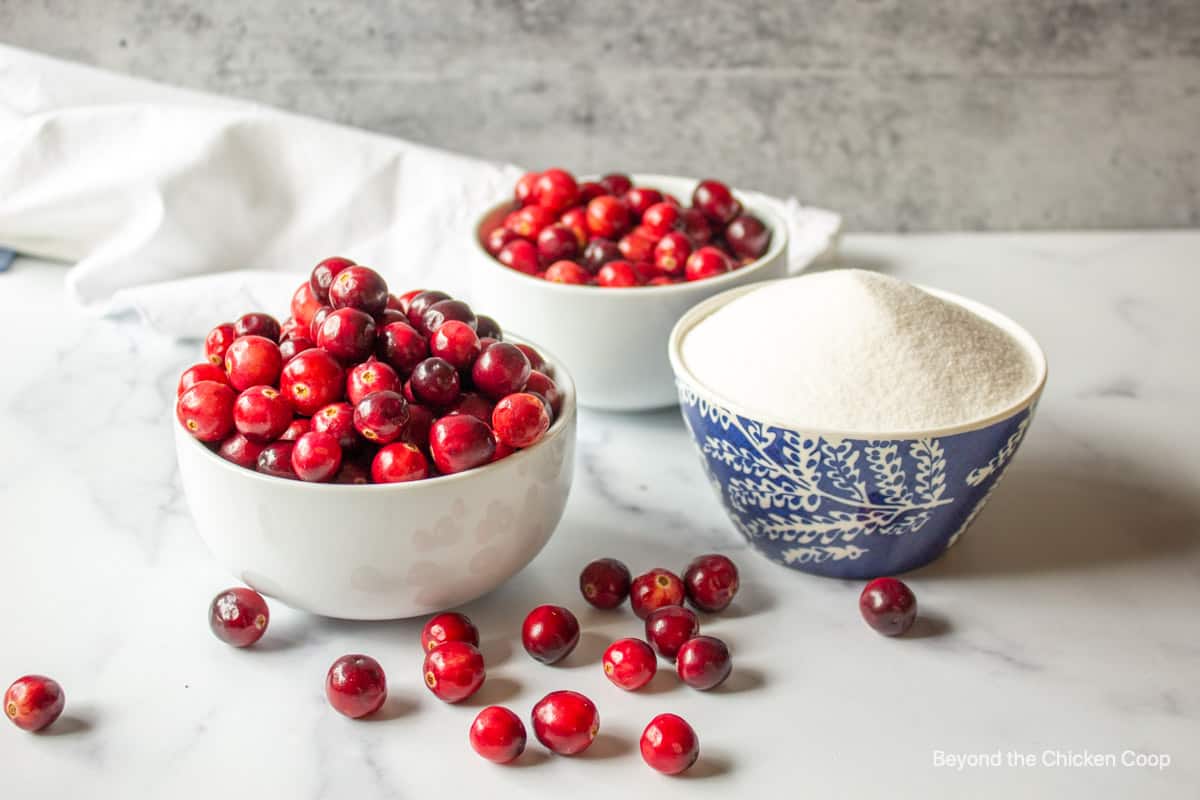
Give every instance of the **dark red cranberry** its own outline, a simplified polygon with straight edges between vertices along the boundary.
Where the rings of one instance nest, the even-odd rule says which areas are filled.
[[[255,469],[258,457],[265,445],[252,441],[240,433],[234,433],[225,439],[221,444],[217,452],[223,458],[246,469]]]
[[[399,437],[409,417],[408,404],[404,397],[394,391],[379,391],[367,396],[355,406],[354,417],[354,426],[365,439],[377,444],[388,444]]]
[[[579,184],[579,196],[578,200],[579,204],[585,206],[591,199],[606,194],[614,194],[610,192],[599,182],[591,181],[586,181]]]
[[[447,362],[457,370],[462,371],[469,369],[481,351],[478,335],[467,323],[456,320],[451,320],[444,323],[435,330],[429,341],[430,351],[434,356]]]
[[[684,643],[699,633],[699,622],[693,612],[681,606],[666,606],[653,611],[645,620],[645,634],[648,641],[662,657],[673,660]]]
[[[456,402],[448,409],[447,414],[465,414],[473,416],[490,425],[492,421],[492,415],[495,405],[488,399],[477,393],[469,392],[462,394]]]
[[[641,281],[631,262],[620,260],[610,262],[601,267],[596,276],[596,285],[607,288],[625,288],[638,286]]]
[[[692,243],[684,233],[674,231],[667,234],[659,241],[654,250],[654,263],[657,269],[664,273],[671,275],[682,274],[688,258],[692,251]]]
[[[222,367],[211,363],[200,363],[189,368],[182,373],[177,386],[177,397],[181,395],[192,386],[201,381],[212,381],[224,384],[228,384],[228,378]]]
[[[293,467],[291,458],[295,445],[295,441],[282,439],[264,447],[259,454],[256,467],[256,471],[275,477],[294,480],[298,479]]]
[[[523,389],[531,372],[530,362],[523,352],[511,344],[501,342],[492,345],[483,351],[472,366],[472,377],[475,387],[481,392],[491,398],[497,400]]]
[[[620,605],[630,593],[631,575],[629,570],[621,561],[610,558],[603,558],[591,562],[582,570],[579,580],[580,590],[587,602],[599,609],[613,609]]]
[[[373,317],[378,316],[386,309],[389,291],[386,282],[378,273],[369,268],[355,265],[346,268],[337,274],[329,288],[329,303],[334,309],[351,308],[362,311]]]
[[[673,573],[665,569],[656,568],[637,577],[631,582],[630,599],[632,610],[639,619],[645,619],[654,611],[662,607],[683,605],[685,593],[681,579]]]
[[[543,357],[533,346],[523,343],[514,343],[515,346],[525,354],[530,363],[531,369],[535,371],[540,371],[548,374],[552,368],[548,366]]]
[[[416,365],[429,356],[428,342],[409,324],[396,322],[384,326],[378,333],[376,350],[379,358],[392,366],[401,377],[409,375]]]
[[[561,606],[544,605],[534,608],[525,618],[522,629],[522,642],[525,649],[535,660],[547,664],[553,664],[563,659],[572,652],[578,643],[580,636],[580,627],[576,618],[570,610]]]
[[[459,300],[443,300],[429,307],[422,317],[421,324],[418,329],[424,336],[429,336],[447,321],[460,321],[474,329],[477,323],[476,316],[468,304]]]
[[[321,408],[344,397],[345,381],[344,370],[335,358],[323,349],[315,348],[299,353],[284,366],[280,379],[280,390],[298,413],[309,416],[314,414]]]
[[[358,654],[344,655],[335,661],[327,673],[326,684],[326,697],[333,708],[348,717],[357,719],[370,715],[383,706],[387,696],[386,676],[380,664],[369,656]]]
[[[287,429],[279,438],[282,440],[294,441],[302,435],[312,429],[312,424],[309,418],[302,417],[294,419]]]
[[[535,240],[543,229],[557,221],[557,213],[539,205],[528,205],[508,215],[504,225],[524,239]]]
[[[419,480],[429,477],[429,464],[423,452],[415,445],[400,440],[379,448],[372,461],[370,475],[376,484],[405,482]]]
[[[491,461],[493,463],[509,456],[516,452],[515,449],[501,442],[497,442],[493,457]]]
[[[422,650],[428,652],[447,642],[456,641],[465,642],[478,648],[480,641],[479,630],[466,615],[455,612],[444,612],[436,615],[426,622],[421,633]]]
[[[284,364],[288,362],[299,353],[316,347],[315,343],[306,337],[297,335],[293,337],[284,339],[279,345],[281,358]]]
[[[677,223],[677,228],[688,237],[695,246],[702,246],[711,241],[713,234],[711,226],[702,212],[695,208],[680,209]]]
[[[480,711],[470,727],[469,738],[472,748],[482,757],[494,763],[503,764],[510,763],[521,755],[526,745],[526,730],[520,718],[509,709],[499,706],[490,706]]]
[[[575,755],[587,749],[597,736],[600,724],[598,712],[591,700],[579,693],[572,691],[554,691],[542,698],[533,708],[532,720],[535,737],[550,751],[562,755]]]
[[[214,381],[200,381],[184,392],[177,401],[176,410],[177,420],[197,439],[207,442],[218,442],[226,438],[234,429],[234,418],[233,411],[237,395],[228,385]]]
[[[248,438],[259,443],[267,443],[278,439],[289,426],[293,418],[293,411],[291,405],[273,386],[252,386],[240,394],[235,401],[233,414],[236,429]]]
[[[401,435],[401,441],[423,449],[428,448],[430,430],[435,418],[434,414],[424,405],[410,403],[409,409],[410,413],[409,421]]]
[[[873,580],[864,587],[859,599],[859,608],[864,620],[875,630],[886,636],[900,636],[911,628],[917,616],[917,602],[915,596],[906,584],[896,578],[888,577],[881,577]]]
[[[314,268],[311,274],[309,284],[313,295],[321,304],[329,303],[329,291],[333,281],[339,273],[349,267],[354,266],[354,262],[348,259],[340,257],[331,257],[319,262]]]
[[[261,336],[275,342],[279,341],[281,330],[279,322],[271,315],[259,312],[252,312],[244,315],[234,322],[234,328],[238,337],[252,335]]]
[[[466,641],[448,641],[427,652],[423,667],[424,679],[427,687],[440,699],[448,703],[457,703],[470,697],[483,685],[486,676],[484,660],[478,649]]]
[[[306,326],[301,326],[293,316],[288,316],[281,324],[279,342],[280,343],[290,338],[300,335],[307,337],[310,329]]]
[[[460,396],[461,386],[459,372],[450,362],[438,357],[430,357],[419,363],[413,370],[409,385],[414,396],[418,402],[436,407],[445,407],[453,403]]]
[[[59,684],[52,679],[41,675],[26,675],[19,678],[10,685],[4,694],[4,705],[6,716],[18,727],[24,730],[34,732],[42,730],[54,722],[60,715],[65,705],[65,694]]]
[[[692,198],[692,205],[701,211],[708,220],[720,226],[725,226],[740,212],[740,205],[726,185],[718,181],[709,179],[701,181],[694,190]]]
[[[543,229],[538,236],[537,245],[540,263],[549,264],[561,260],[571,260],[579,253],[580,245],[575,234],[571,229],[562,224],[554,224]]]
[[[575,238],[576,248],[575,254],[582,250],[589,240],[589,233],[586,220],[586,207],[579,206],[568,210],[562,214],[558,224],[571,232]]]
[[[625,194],[622,199],[636,217],[641,218],[650,207],[662,201],[662,194],[657,190],[644,187],[634,187]]]
[[[578,202],[578,184],[571,174],[564,170],[556,168],[552,168],[540,173],[534,184],[533,194],[535,202],[540,206],[556,214],[560,213],[574,205]]]
[[[739,577],[736,565],[728,557],[717,554],[709,554],[696,557],[688,566],[683,577],[684,586],[688,599],[695,608],[704,612],[713,613],[724,610],[730,604],[739,588]]]
[[[225,362],[225,356],[229,347],[237,337],[233,323],[224,323],[212,329],[206,336],[204,349],[205,357],[212,364],[223,367]]]
[[[530,241],[523,239],[516,239],[505,245],[498,254],[497,259],[507,267],[526,274],[533,275],[537,273],[540,265],[537,247]]]
[[[323,305],[323,301],[314,293],[309,282],[304,282],[297,289],[293,295],[290,305],[290,310],[295,324],[300,331],[307,335],[310,331],[311,321],[317,310]]]
[[[623,258],[620,249],[616,242],[602,238],[590,240],[584,250],[582,263],[590,272],[595,273],[605,264]]]
[[[318,333],[317,344],[344,364],[352,364],[363,360],[373,351],[375,343],[376,327],[374,319],[369,313],[353,308],[345,307],[333,310],[325,317]]]
[[[257,592],[248,588],[236,587],[220,592],[210,603],[209,626],[218,639],[235,647],[246,647],[258,641],[266,631],[269,620],[269,610],[265,599]]]
[[[408,325],[407,313],[396,309],[388,307],[381,313],[376,321],[377,328],[381,328],[386,325],[396,322],[402,322]]]
[[[646,286],[668,286],[683,282],[682,279],[674,279],[666,275],[659,275],[646,281]]]
[[[663,713],[654,717],[644,730],[640,739],[640,748],[643,759],[651,768],[663,774],[672,775],[680,774],[688,769],[697,761],[699,754],[699,741],[693,728],[683,719],[675,714]]]
[[[418,293],[411,298],[406,312],[410,324],[415,328],[419,328],[422,319],[426,311],[435,304],[442,301],[452,299],[447,293],[435,290],[426,290]]]
[[[694,251],[688,258],[685,264],[685,276],[688,281],[694,281],[718,276],[731,271],[733,265],[727,255],[717,248],[712,246],[704,246]]]
[[[578,285],[585,285],[590,282],[592,276],[590,272],[575,262],[564,260],[553,263],[549,266],[543,276],[545,280],[556,283]]]
[[[755,260],[763,256],[767,250],[771,240],[771,232],[759,219],[751,215],[743,214],[732,220],[726,228],[724,234],[725,239],[734,255],[740,258]]]
[[[621,196],[631,190],[633,186],[631,178],[625,174],[617,173],[611,173],[600,178],[599,183],[609,195]]]
[[[523,448],[531,446],[542,438],[550,426],[550,409],[546,401],[538,395],[522,392],[518,392],[506,396],[497,403],[493,411],[491,420],[494,433],[497,440],[514,448]]]
[[[500,325],[492,317],[485,315],[478,315],[477,318],[476,332],[479,338],[489,337],[498,340],[502,339],[502,331]]]
[[[618,248],[622,254],[623,258],[631,262],[638,262],[651,261],[654,255],[655,247],[655,242],[643,235],[636,233],[630,233],[619,239]]]
[[[252,335],[240,337],[231,344],[225,355],[225,368],[231,386],[240,391],[256,385],[274,385],[278,382],[283,364],[282,357],[278,346],[274,340]]]
[[[454,415],[440,418],[434,422],[429,431],[429,445],[436,468],[443,474],[457,473],[489,463],[494,455],[496,444],[492,431],[487,424],[470,415]]]
[[[506,227],[502,225],[493,229],[484,237],[483,244],[488,253],[494,257],[498,256],[500,252],[507,243],[516,239],[520,238],[517,234]]]
[[[722,640],[709,636],[696,636],[683,644],[676,655],[676,671],[681,680],[693,688],[707,690],[714,688],[723,682],[732,671],[732,661],[728,648]]]
[[[372,483],[372,472],[368,467],[357,461],[343,461],[342,467],[334,478],[333,483],[345,485],[366,485]]]
[[[667,202],[658,202],[646,209],[642,217],[641,225],[650,231],[653,235],[661,238],[675,229],[680,216],[680,208]]]
[[[662,275],[652,262],[648,261],[631,264],[631,268],[634,278],[638,281],[638,285],[642,285],[646,284],[651,280]]]
[[[631,219],[628,207],[616,196],[606,195],[594,199],[587,204],[587,221],[589,232],[596,236],[611,239],[620,238],[631,226]]]
[[[323,323],[327,315],[333,311],[332,307],[328,306],[320,306],[314,314],[310,323],[308,337],[311,341],[316,342]]]
[[[602,665],[604,673],[613,684],[628,691],[636,691],[650,682],[657,672],[657,659],[653,650],[646,642],[635,638],[625,638],[613,642],[605,651],[602,658]]]
[[[534,191],[536,183],[540,173],[534,172],[528,172],[521,176],[516,183],[514,189],[514,200],[519,207],[534,202]]]
[[[311,482],[325,482],[331,480],[339,471],[342,461],[342,450],[337,440],[332,434],[314,430],[304,434],[295,442],[291,456],[293,470],[301,480]]]
[[[402,383],[397,373],[391,366],[372,357],[366,361],[356,365],[348,371],[347,376],[346,395],[351,405],[356,405],[368,395],[376,391],[400,391]]]

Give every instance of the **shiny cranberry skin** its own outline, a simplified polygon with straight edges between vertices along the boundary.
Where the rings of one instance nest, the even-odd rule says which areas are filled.
[[[409,409],[410,413],[409,421],[401,435],[400,441],[424,449],[428,448],[430,429],[435,419],[435,415],[424,405],[410,403]]]
[[[449,321],[460,321],[474,329],[477,323],[476,316],[468,304],[459,300],[443,300],[429,307],[423,315],[418,330],[424,335],[429,336],[440,326]]]
[[[210,627],[215,636],[223,642],[239,648],[249,646],[260,640],[267,628],[269,621],[269,610],[265,599],[257,592],[249,588],[235,587],[221,592],[215,596],[210,605],[209,616]]]
[[[305,336],[298,335],[293,337],[285,338],[279,345],[282,362],[285,364],[292,360],[299,353],[313,348],[317,345]]]
[[[340,257],[331,257],[323,260],[314,267],[310,277],[309,283],[312,294],[321,304],[329,303],[329,291],[333,281],[341,271],[356,264],[351,260]]]
[[[256,385],[275,385],[279,379],[283,361],[279,348],[275,341],[263,337],[251,335],[240,337],[231,344],[225,355],[225,368],[231,386],[240,391]]]
[[[564,224],[554,224],[543,229],[538,235],[537,246],[540,263],[549,264],[561,260],[569,260],[574,258],[578,253],[581,246],[574,232]]]
[[[495,319],[486,315],[477,315],[476,333],[480,339],[488,337],[498,340],[502,338],[502,329]]]
[[[708,220],[720,226],[726,225],[736,217],[740,210],[740,205],[727,186],[719,181],[708,179],[700,182],[694,190],[692,198],[692,205],[703,213]]]
[[[692,252],[692,243],[684,233],[673,231],[665,235],[657,244],[654,251],[654,263],[657,269],[664,273],[673,275],[682,273],[689,256]]]
[[[605,195],[591,200],[587,206],[587,222],[589,232],[593,235],[610,239],[618,238],[626,232],[631,226],[631,216],[628,208],[617,196]]]
[[[466,615],[455,612],[444,612],[436,615],[426,622],[421,633],[421,643],[423,651],[431,651],[450,641],[465,642],[478,648],[480,641],[479,630]]]
[[[599,609],[613,609],[620,605],[630,593],[631,574],[626,565],[617,559],[603,558],[591,562],[582,570],[579,579],[580,590],[587,602]]]
[[[492,427],[497,440],[513,448],[523,448],[531,446],[542,438],[550,426],[549,406],[544,399],[531,393],[520,392],[505,396],[496,404],[491,417]]]
[[[271,315],[259,312],[252,312],[244,315],[234,322],[235,333],[240,337],[250,335],[261,336],[276,342],[280,339],[281,328],[279,322]]]
[[[293,467],[291,457],[296,441],[282,439],[264,447],[259,454],[256,466],[257,471],[274,477],[294,480],[298,479]]]
[[[34,732],[42,730],[54,722],[60,715],[65,705],[65,694],[59,684],[51,678],[39,675],[26,675],[19,678],[10,685],[4,694],[4,705],[6,716],[18,727],[24,730]]]
[[[314,314],[310,323],[308,334],[309,340],[315,342],[319,336],[320,330],[327,315],[333,311],[332,307],[328,306],[321,306]]]
[[[491,256],[497,257],[499,253],[507,243],[516,239],[520,238],[517,234],[506,227],[502,225],[493,229],[484,237],[483,242],[484,247]]]
[[[739,577],[736,565],[728,557],[718,554],[709,554],[699,556],[692,560],[685,571],[683,581],[688,601],[698,610],[710,613],[722,611],[730,604],[739,588]]]
[[[397,310],[406,315],[413,299],[418,295],[423,293],[425,289],[412,289],[400,295],[389,294],[388,308]]]
[[[620,249],[616,242],[602,238],[590,240],[584,249],[582,263],[590,272],[595,273],[605,264],[623,258]]]
[[[406,482],[429,478],[429,464],[423,452],[415,445],[398,440],[381,448],[376,453],[371,463],[370,476],[376,484]]]
[[[633,187],[632,181],[630,177],[624,174],[618,173],[611,173],[600,178],[599,183],[609,195],[621,196],[630,191]]]
[[[344,364],[352,364],[364,360],[374,349],[376,333],[376,327],[374,319],[369,313],[353,308],[344,307],[331,311],[324,319],[318,332],[317,345],[328,352]]]
[[[585,206],[591,199],[606,194],[614,194],[607,190],[599,182],[593,181],[584,181],[579,184],[579,195],[578,202],[580,206]]]
[[[546,281],[563,284],[580,285],[585,285],[590,282],[592,276],[588,270],[573,261],[564,260],[553,263],[549,266],[543,276]]]
[[[512,344],[498,342],[485,349],[476,360],[472,368],[472,377],[475,387],[481,392],[494,400],[498,400],[512,393],[522,391],[532,370],[528,359],[523,352]]]
[[[282,440],[294,441],[302,435],[312,429],[312,424],[309,418],[302,417],[294,419],[287,429],[279,438]]]
[[[443,474],[457,473],[490,463],[495,452],[496,444],[492,431],[487,424],[470,415],[455,415],[443,417],[435,421],[429,430],[429,447],[436,467]]]
[[[596,276],[596,285],[607,288],[626,288],[640,285],[640,279],[632,264],[623,260],[609,262],[601,267]]]
[[[535,705],[532,712],[532,725],[536,737],[548,750],[561,755],[575,755],[587,749],[597,736],[600,723],[597,709],[590,699],[575,691],[556,691],[548,694]]]
[[[224,366],[226,352],[231,344],[237,337],[233,323],[224,323],[212,329],[206,336],[204,351],[206,359],[211,363],[218,366]]]
[[[314,293],[309,282],[305,282],[298,287],[291,300],[290,309],[293,320],[298,329],[306,334],[309,332],[312,318],[323,303]]]
[[[364,312],[373,317],[378,316],[386,309],[389,294],[386,282],[376,271],[366,267],[355,265],[346,268],[337,274],[329,288],[329,302],[334,309],[351,308]]]
[[[462,394],[454,404],[447,412],[447,414],[467,414],[473,416],[490,425],[492,421],[492,414],[495,406],[491,401],[479,394],[472,392]]]
[[[659,654],[666,659],[674,660],[681,646],[699,633],[699,622],[693,612],[681,606],[665,606],[654,611],[645,619],[645,632],[646,638]]]
[[[520,756],[525,749],[527,736],[524,725],[518,716],[510,710],[500,706],[490,706],[480,711],[474,720],[469,731],[469,740],[472,747],[480,756],[494,763],[503,764],[511,762]]]
[[[407,313],[390,307],[382,312],[376,320],[377,329],[381,328],[386,325],[396,322],[400,322],[408,324]]]
[[[438,357],[431,357],[420,362],[413,371],[410,380],[411,390],[418,402],[437,407],[444,407],[450,405],[460,396],[461,386],[459,372],[450,362]]]
[[[709,636],[696,636],[683,644],[676,655],[676,671],[681,680],[693,688],[707,690],[714,688],[723,682],[732,671],[732,661],[728,648],[722,640]]]
[[[402,383],[397,373],[391,366],[372,357],[366,361],[356,365],[348,371],[347,376],[346,395],[351,405],[355,405],[368,395],[376,391],[400,391]]]
[[[252,441],[240,433],[234,433],[222,441],[218,449],[218,455],[230,462],[247,469],[255,469],[259,455],[266,445]]]
[[[280,379],[280,390],[296,411],[302,415],[311,416],[324,406],[343,399],[345,386],[345,373],[338,361],[325,350],[315,348],[299,353],[284,366]]]
[[[679,210],[679,216],[676,224],[678,229],[683,233],[697,246],[703,246],[713,239],[712,227],[702,212],[695,208],[688,208]]]
[[[657,659],[653,650],[646,642],[635,638],[625,638],[613,642],[605,651],[602,658],[602,666],[605,675],[613,684],[627,691],[635,691],[650,683],[657,671]]]
[[[528,205],[514,212],[505,220],[505,226],[524,239],[535,240],[542,230],[557,221],[557,214],[553,211],[539,205]]]
[[[506,266],[517,271],[530,275],[536,274],[539,270],[540,265],[537,247],[530,241],[523,239],[516,239],[505,245],[498,254],[497,260]]]
[[[533,202],[535,198],[534,193],[536,182],[541,173],[533,172],[528,172],[521,176],[516,183],[514,189],[514,200],[518,206],[523,206]]]
[[[649,208],[663,200],[663,194],[655,189],[644,187],[634,187],[624,194],[622,199],[633,215],[640,219]]]
[[[535,202],[540,206],[554,213],[558,214],[571,207],[577,203],[579,194],[577,182],[571,174],[564,170],[556,168],[551,168],[542,172],[534,182],[533,195]]]
[[[428,344],[425,338],[420,335],[417,330],[407,323],[395,322],[384,326],[378,333],[376,351],[379,358],[392,366],[401,377],[409,375],[418,363],[425,359],[429,354]]]
[[[380,664],[368,655],[350,654],[337,659],[329,669],[326,679],[326,696],[331,706],[345,716],[356,719],[370,715],[383,706],[387,696],[386,676]]]
[[[770,230],[757,218],[751,215],[743,214],[732,220],[726,228],[724,234],[725,239],[734,255],[740,258],[755,260],[759,258],[766,252],[770,242],[771,236]]]
[[[653,611],[666,606],[678,606],[684,604],[685,592],[681,579],[673,573],[664,569],[656,568],[637,577],[631,582],[630,599],[632,610],[639,619],[646,619]]]
[[[418,328],[425,313],[429,308],[439,302],[452,299],[447,293],[435,290],[426,290],[418,293],[411,298],[406,312],[409,322],[414,328]]]
[[[637,262],[652,261],[656,246],[654,241],[646,236],[635,232],[631,232],[621,238],[618,242],[618,247],[624,259],[631,262]]]
[[[177,401],[176,410],[177,420],[197,439],[207,442],[218,442],[226,438],[234,429],[234,409],[236,394],[228,385],[214,381],[200,381],[184,392]]]
[[[293,418],[293,411],[291,405],[273,386],[252,386],[240,394],[235,401],[233,414],[236,429],[248,438],[259,443],[267,443],[278,439],[289,426]]]
[[[915,596],[906,584],[896,578],[888,577],[881,577],[873,580],[864,587],[859,599],[860,612],[867,624],[881,634],[888,636],[900,636],[911,628],[917,616],[917,602]]]
[[[693,252],[688,258],[685,264],[685,276],[688,281],[694,281],[718,276],[729,272],[733,266],[728,256],[716,247],[710,246],[704,246]]]
[[[680,774],[688,769],[697,761],[699,754],[699,741],[693,728],[682,718],[674,714],[664,713],[653,718],[644,730],[640,739],[640,748],[643,759],[651,768],[663,774],[672,775]]]
[[[470,697],[483,685],[486,676],[484,660],[478,649],[466,641],[447,641],[426,653],[423,668],[425,684],[435,696],[448,703],[457,703]]]
[[[338,472],[342,463],[342,450],[336,438],[330,433],[313,430],[304,434],[295,441],[291,456],[293,470],[301,480],[309,482],[325,482],[331,480]]]
[[[576,242],[576,254],[587,244],[589,237],[586,218],[586,208],[581,206],[567,210],[560,218],[558,225],[566,228],[574,235]]]
[[[515,347],[525,354],[530,363],[531,369],[535,371],[540,371],[544,373],[548,373],[553,369],[546,364],[544,357],[532,346],[524,343],[514,343]]]
[[[650,231],[653,235],[661,238],[675,229],[680,216],[680,208],[667,202],[658,202],[646,209],[642,217],[641,225]]]
[[[436,357],[445,361],[458,370],[463,371],[469,369],[481,351],[478,334],[466,323],[456,320],[450,320],[438,327],[429,340],[430,352]]]
[[[399,393],[391,391],[381,391],[370,394],[357,404],[354,411],[354,424],[359,433],[368,440],[377,444],[386,444],[396,440],[400,435],[409,418],[408,403]]]
[[[544,605],[534,608],[525,618],[522,629],[522,642],[525,649],[535,660],[545,664],[553,664],[561,660],[571,653],[578,643],[580,636],[580,626],[574,614],[566,607],[551,605]]]
[[[199,381],[212,381],[223,384],[228,384],[227,375],[221,366],[205,362],[190,367],[181,374],[177,387],[177,398]]]

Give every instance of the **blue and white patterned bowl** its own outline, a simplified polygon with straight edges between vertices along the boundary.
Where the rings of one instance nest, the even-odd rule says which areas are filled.
[[[1046,358],[1033,337],[1015,323],[986,306],[934,289],[931,293],[962,306],[1008,331],[1031,354],[1038,376],[1035,387],[1017,403],[997,415],[953,427],[914,433],[849,433],[809,428],[800,420],[763,420],[712,394],[690,374],[679,353],[684,336],[698,322],[740,295],[761,288],[763,284],[724,292],[694,307],[678,323],[671,334],[669,355],[674,370],[684,418],[712,484],[734,525],[756,549],[772,560],[805,572],[839,578],[863,579],[909,571],[936,559],[963,534],[987,501],[1027,432],[1046,379]]]

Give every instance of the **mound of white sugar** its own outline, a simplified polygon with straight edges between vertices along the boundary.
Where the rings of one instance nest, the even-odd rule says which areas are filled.
[[[1037,377],[1032,358],[1011,334],[969,310],[892,277],[858,270],[839,270],[769,284],[733,300],[695,325],[681,343],[681,357],[696,380],[715,394],[755,416],[803,427],[867,433],[908,432],[957,425],[988,417],[1013,405],[1032,389]]]

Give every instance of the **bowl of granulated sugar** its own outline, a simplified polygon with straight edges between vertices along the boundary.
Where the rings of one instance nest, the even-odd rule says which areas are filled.
[[[908,571],[936,559],[965,532],[987,501],[1027,433],[1048,372],[1043,352],[1031,335],[1007,317],[974,301],[865,270],[837,270],[735,289],[710,298],[684,314],[672,332],[669,349],[684,418],[712,484],[734,525],[757,550],[776,562],[805,572],[843,578],[869,578]]]

